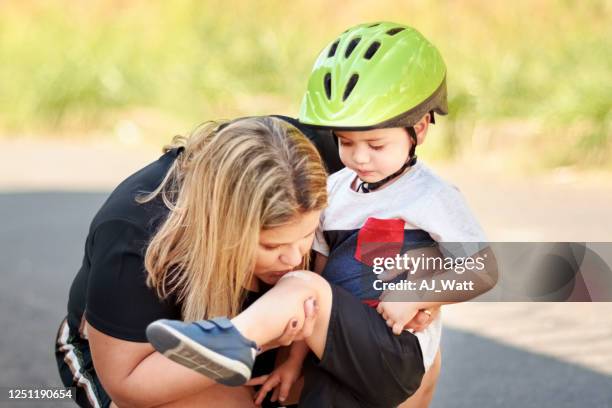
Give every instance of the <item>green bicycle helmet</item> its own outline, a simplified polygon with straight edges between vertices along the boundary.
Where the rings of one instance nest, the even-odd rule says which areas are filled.
[[[315,62],[300,109],[299,121],[305,125],[340,130],[366,130],[380,128],[405,127],[413,143],[407,161],[394,173],[376,182],[362,182],[357,189],[367,193],[378,189],[416,163],[417,136],[413,126],[427,113],[431,113],[431,122],[435,124],[433,112],[444,115],[448,113],[446,81],[446,66],[438,50],[421,34],[411,27],[389,22],[381,22],[370,24],[362,24],[348,29],[322,51]]]
[[[421,34],[411,27],[389,22],[361,24],[347,30],[325,48],[317,58],[310,76],[307,89],[302,101],[298,120],[304,124],[320,127],[350,130],[363,130],[385,127],[411,127],[429,111],[444,115],[448,113],[446,87],[446,66],[438,50]]]

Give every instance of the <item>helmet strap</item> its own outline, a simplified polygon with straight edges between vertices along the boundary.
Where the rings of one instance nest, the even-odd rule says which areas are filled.
[[[401,168],[392,174],[376,182],[371,183],[363,181],[359,184],[357,188],[357,192],[361,191],[364,193],[368,193],[377,190],[390,181],[398,177],[404,173],[407,169],[415,165],[417,161],[417,157],[415,153],[417,142],[417,138],[415,128],[411,126],[406,128],[412,142],[412,145],[409,154],[408,160],[403,164]]]

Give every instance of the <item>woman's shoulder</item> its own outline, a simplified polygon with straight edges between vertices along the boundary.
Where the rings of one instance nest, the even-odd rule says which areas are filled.
[[[301,123],[297,119],[281,115],[272,115],[275,117],[285,121],[296,127],[301,132],[313,143],[319,152],[329,173],[332,174],[342,169],[344,166],[340,160],[338,152],[338,147],[335,141],[332,132],[328,129],[315,127]]]
[[[138,199],[155,190],[161,183],[176,157],[176,151],[171,151],[164,154],[157,160],[144,167],[128,177],[123,181],[112,191],[95,216],[91,225],[90,232],[107,223],[128,224],[136,228],[151,232],[155,229],[161,220],[165,219],[168,209],[159,197],[145,203],[140,203]]]

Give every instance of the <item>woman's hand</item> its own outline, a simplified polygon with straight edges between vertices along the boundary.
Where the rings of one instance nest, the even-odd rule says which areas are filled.
[[[301,373],[303,359],[297,358],[293,358],[290,356],[285,362],[276,367],[271,374],[253,379],[246,384],[249,385],[257,385],[262,384],[261,388],[255,396],[255,404],[259,406],[270,391],[274,390],[271,399],[272,402],[278,401],[282,402],[286,399],[293,385],[298,379]]]
[[[398,301],[387,302],[381,301],[376,309],[386,322],[387,326],[391,328],[395,335],[399,335],[403,330],[410,329],[416,332],[424,330],[434,320],[438,317],[440,310],[440,306],[435,306],[428,308],[419,308],[422,306],[417,303],[409,302],[396,302]]]
[[[439,316],[441,306],[437,306],[424,309],[420,309],[418,313],[414,316],[412,320],[406,324],[404,328],[414,330],[412,331],[417,332],[425,330],[429,325],[432,322]]]
[[[304,303],[304,317],[303,324],[299,326],[299,320],[295,318],[289,321],[282,335],[274,340],[261,346],[261,352],[282,346],[287,346],[297,340],[301,340],[311,335],[313,330],[316,319],[316,310],[314,298],[307,298]]]
[[[392,329],[393,333],[397,335],[401,334],[407,324],[416,316],[419,311],[419,305],[413,302],[385,301],[381,301],[377,307],[377,311],[383,318],[386,322],[388,327]]]

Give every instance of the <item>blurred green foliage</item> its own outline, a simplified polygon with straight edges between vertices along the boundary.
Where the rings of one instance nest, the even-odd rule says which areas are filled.
[[[0,133],[5,135],[26,133],[49,134],[68,129],[88,130],[109,128],[124,117],[135,117],[162,132],[184,129],[205,119],[267,113],[296,114],[310,68],[319,51],[340,32],[356,23],[381,20],[397,21],[415,26],[440,48],[449,68],[450,113],[432,150],[447,158],[473,145],[469,143],[484,127],[493,129],[486,143],[532,143],[545,146],[545,165],[606,164],[612,155],[612,52],[612,2],[603,0],[565,1],[539,0],[517,0],[510,2],[460,1],[293,1],[184,0],[166,1],[38,1],[0,2]],[[539,130],[530,135],[495,135],[496,123],[537,123]],[[516,126],[516,134],[525,126]]]

